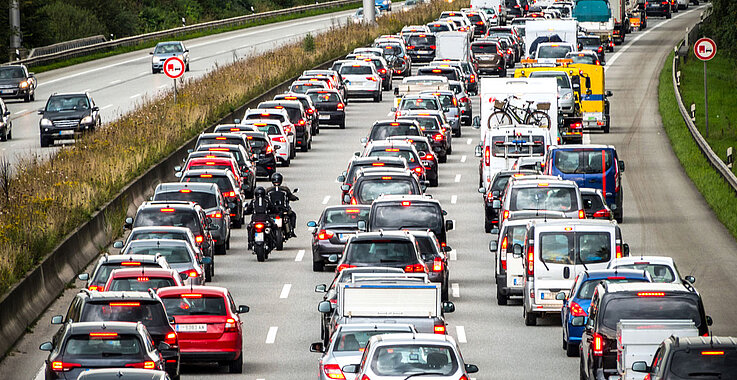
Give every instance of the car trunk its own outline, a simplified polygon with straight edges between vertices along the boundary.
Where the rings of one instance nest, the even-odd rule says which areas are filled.
[[[214,340],[218,339],[223,335],[227,316],[201,315],[179,315],[175,317],[175,328],[177,332],[180,344],[183,349],[190,348],[196,344],[192,341],[207,340]]]

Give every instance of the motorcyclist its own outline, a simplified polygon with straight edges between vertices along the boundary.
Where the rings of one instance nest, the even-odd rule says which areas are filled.
[[[288,237],[296,237],[295,231],[296,225],[296,215],[289,205],[289,201],[296,201],[300,199],[292,193],[288,186],[282,186],[283,176],[279,173],[274,173],[271,177],[271,181],[273,186],[266,189],[266,193],[271,203],[276,210],[276,211],[281,212],[286,211],[289,219],[289,226]]]
[[[275,211],[273,206],[266,195],[266,190],[260,186],[254,190],[254,197],[250,203],[249,203],[244,211],[245,214],[251,214],[251,223],[248,227],[248,249],[252,249],[253,245],[253,234],[251,230],[253,222],[263,222],[270,226],[271,226],[271,214]]]

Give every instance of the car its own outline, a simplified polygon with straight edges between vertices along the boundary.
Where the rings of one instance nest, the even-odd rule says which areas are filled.
[[[260,102],[256,109],[285,109],[289,115],[289,119],[293,126],[296,140],[295,141],[296,147],[300,148],[302,152],[306,152],[311,148],[312,138],[312,126],[306,125],[309,118],[305,109],[300,101],[294,100],[271,100],[273,101]],[[312,83],[325,83],[318,81],[316,82],[309,82]]]
[[[359,7],[355,12],[349,16],[348,20],[355,24],[359,24],[364,22],[364,12],[362,7]],[[381,15],[381,9],[377,6],[375,6],[375,14],[374,12],[375,17],[377,17]],[[379,0],[374,0],[377,1]]]
[[[514,68],[517,59],[515,55],[516,51],[513,47],[512,37],[507,36],[494,36],[480,41],[495,42],[499,45],[500,52],[506,63],[507,68]]]
[[[585,219],[585,214],[579,188],[575,182],[557,179],[532,179],[535,177],[521,177],[508,184],[502,196],[502,200],[498,206],[499,224],[508,218],[511,212],[522,210],[542,210],[557,211],[565,213],[567,217],[572,218]],[[537,200],[544,199],[542,203]]]
[[[305,94],[311,98],[317,110],[320,124],[336,125],[341,129],[345,129],[346,123],[346,118],[345,109],[346,103],[339,91],[334,89],[329,90],[325,89],[315,89],[311,90],[308,90]]]
[[[417,76],[441,76],[446,77],[450,81],[460,81],[464,79],[463,74],[460,68],[436,61],[432,61],[428,66],[422,67],[417,70]]]
[[[415,173],[404,169],[387,169],[369,169],[358,172],[354,182],[343,199],[343,204],[365,204],[369,205],[381,195],[396,194],[410,194],[421,195],[425,186],[421,184],[419,179]]]
[[[302,94],[311,89],[328,89],[331,87],[327,83],[320,81],[301,80],[293,81],[289,88],[288,93],[295,93]]]
[[[338,90],[343,98],[345,98],[345,86],[342,78],[337,70],[329,69],[313,69],[303,71],[302,75],[317,78],[326,77],[330,78],[334,88]],[[361,53],[367,55],[371,55],[373,54],[367,53]],[[362,48],[358,48],[353,51],[361,49]],[[378,54],[378,56],[382,56],[382,54]]]
[[[671,336],[665,340],[655,352],[652,363],[640,361],[632,364],[633,371],[645,374],[645,379],[658,380],[672,380],[692,378],[693,373],[700,377],[704,374],[709,377],[726,379],[737,371],[735,364],[737,360],[735,348],[737,344],[737,339],[733,337],[716,336],[702,337],[679,337]]]
[[[390,0],[375,0],[375,6],[379,8],[382,11],[390,12],[392,9],[392,1]]]
[[[82,273],[78,275],[78,279],[86,282],[85,288],[91,291],[102,291],[109,278],[111,271],[122,268],[160,268],[169,269],[170,265],[162,255],[123,255],[110,255],[105,252],[98,260],[91,274],[87,273]]]
[[[515,56],[517,60],[526,55],[524,48],[524,43],[520,35],[518,30],[515,26],[511,25],[505,26],[499,26],[488,28],[486,37],[511,37],[513,41],[515,51]],[[508,1],[528,1],[526,0],[505,0]]]
[[[4,101],[0,98],[0,141],[6,141],[12,139],[12,135],[13,123],[10,117],[11,113],[8,108]]]
[[[567,53],[564,59],[570,59],[573,64],[583,64],[598,65],[602,65],[602,64],[597,53],[593,51],[587,50],[582,51],[572,52]]]
[[[435,34],[439,32],[451,31],[455,31],[455,24],[448,20],[437,20],[426,24],[431,33]]]
[[[411,57],[408,54],[403,40],[400,38],[396,40],[375,41],[372,46],[382,48],[384,52],[384,57],[392,68],[394,69],[394,75],[397,75],[405,77],[411,75],[412,63]]]
[[[437,187],[439,184],[439,165],[437,157],[433,154],[431,144],[429,138],[422,136],[391,136],[386,140],[393,141],[397,140],[402,141],[406,141],[412,144],[416,151],[418,152],[426,179],[429,187]]]
[[[645,270],[652,276],[652,282],[682,284],[689,286],[695,282],[696,278],[691,275],[682,277],[676,266],[673,258],[665,256],[652,256],[637,255],[630,257],[625,257],[614,260],[609,264],[609,269],[628,269]]]
[[[392,89],[393,71],[389,66],[387,62],[383,57],[375,56],[367,56],[350,54],[346,57],[347,59],[362,60],[367,62],[371,62],[375,67],[379,75],[382,79],[382,88],[385,92]]]
[[[151,370],[163,370],[165,365],[163,357],[158,353],[157,348],[165,349],[168,345],[164,343],[155,348],[151,343],[151,337],[142,323],[122,322],[83,322],[66,324],[56,343],[45,342],[38,346],[40,350],[49,352],[44,368],[44,376],[45,380],[68,379],[78,379],[79,375],[88,370],[102,366],[110,368],[123,368],[127,367],[140,368]]]
[[[296,153],[295,134],[295,127],[291,122],[288,112],[283,108],[281,109],[270,109],[266,110],[260,109],[249,109],[245,111],[243,121],[236,119],[239,123],[247,124],[253,122],[261,121],[265,119],[274,120],[278,120],[285,126],[285,130],[289,137],[290,144],[292,144],[291,152],[293,152],[292,159]]]
[[[420,95],[428,94],[436,96],[440,101],[442,109],[445,114],[446,118],[449,122],[454,137],[461,137],[462,132],[461,131],[461,103],[452,90],[439,90],[435,91],[420,92]]]
[[[431,140],[433,151],[439,158],[439,162],[443,163],[447,162],[447,156],[452,154],[452,130],[442,110],[431,111],[423,110],[403,112],[403,116],[397,117],[396,120],[401,120],[408,119],[415,120],[420,124],[420,128],[425,136]]]
[[[392,324],[376,323],[378,324],[350,324],[338,326],[326,346],[323,342],[312,343],[309,351],[323,354],[318,363],[319,368],[318,375],[318,380],[327,380],[341,378],[348,380],[353,380],[352,374],[345,374],[340,370],[344,365],[359,362],[366,346],[370,338],[376,335],[400,333],[416,333],[414,326],[407,324],[392,323]]]
[[[249,312],[250,308],[245,305],[236,306],[232,296],[226,288],[210,286],[178,286],[159,289],[157,294],[164,306],[167,314],[174,319],[174,326],[178,336],[178,340],[183,362],[216,362],[220,365],[227,365],[229,373],[242,373],[244,357],[243,350],[243,322],[241,314]]]
[[[465,82],[459,81],[449,81],[448,84],[449,88],[455,95],[458,100],[461,113],[460,119],[461,125],[465,125],[468,126],[472,125],[473,115],[473,110],[471,98],[467,91]]]
[[[440,101],[437,96],[430,94],[426,94],[422,95],[418,94],[409,94],[402,97],[398,106],[396,107],[392,107],[392,112],[395,112],[394,116],[397,117],[410,113],[412,111],[442,111],[443,109]]]
[[[383,231],[379,232],[367,232],[355,234],[348,239],[342,256],[337,263],[336,273],[347,268],[380,266],[403,269],[407,273],[427,273],[428,269],[420,255],[416,239],[407,231]]]
[[[63,340],[64,332],[68,326],[80,323],[105,323],[100,331],[116,330],[107,325],[115,322],[142,323],[150,337],[150,344],[157,348],[163,343],[169,347],[159,347],[159,352],[163,358],[164,368],[172,378],[178,378],[180,373],[180,351],[177,334],[171,324],[160,298],[152,290],[141,292],[123,292],[119,291],[93,292],[82,290],[76,294],[67,311],[66,316],[58,315],[52,317],[52,324],[62,324],[51,342],[55,344]]]
[[[435,35],[429,32],[421,31],[423,32],[414,32],[403,34],[406,42],[407,53],[411,58],[413,62],[427,62],[432,61],[435,57],[436,46]]]
[[[605,63],[605,46],[606,44],[602,42],[599,36],[593,35],[586,35],[582,36],[578,36],[578,51],[588,50],[596,52],[596,54],[601,64],[604,65]]]
[[[190,71],[190,58],[189,49],[180,41],[171,41],[167,42],[159,42],[150,54],[152,56],[151,63],[152,73],[155,74],[162,71],[164,62],[169,58],[176,57],[182,60],[184,64],[185,71]]]
[[[239,189],[244,198],[252,198],[256,185],[256,163],[252,160],[252,156],[245,146],[235,144],[205,144],[198,147],[196,152],[217,153],[215,152],[229,153],[233,156],[240,167],[241,175],[241,183]],[[240,227],[238,218],[242,216],[240,212],[237,212],[238,219],[235,215],[231,215],[234,220],[234,224],[236,228]],[[188,155],[193,156],[193,152]],[[206,153],[204,157],[209,156]]]
[[[235,204],[236,208],[230,208],[230,217],[234,228],[240,228],[243,226],[245,217],[244,213],[245,205],[245,198],[243,193],[239,187],[233,174],[230,170],[219,170],[209,169],[203,170],[199,169],[197,170],[189,170],[181,173],[180,182],[191,183],[212,183],[217,184],[222,195],[226,202]],[[210,247],[208,251],[214,251],[214,247]]]
[[[214,243],[214,253],[219,254],[226,254],[226,250],[230,247],[230,242],[231,232],[230,228],[231,222],[231,209],[235,212],[238,206],[233,202],[227,202],[216,184],[210,183],[184,182],[174,182],[170,183],[161,183],[154,189],[153,201],[189,201],[194,202],[200,205],[213,225],[218,227],[210,232]]]
[[[653,282],[649,273],[643,270],[625,269],[614,270],[610,269],[603,270],[587,270],[578,274],[568,295],[561,293],[555,297],[563,299],[563,306],[561,310],[561,319],[563,327],[563,348],[566,352],[567,356],[572,357],[579,355],[579,346],[583,332],[583,326],[572,326],[573,317],[587,317],[593,294],[598,284],[604,281],[611,283],[648,282]]]
[[[228,144],[241,145],[246,151],[250,151],[251,149],[248,139],[240,132],[235,133],[231,132],[220,132],[214,133],[203,133],[198,136],[195,146],[194,151],[198,150],[200,146],[222,144]]]
[[[613,214],[610,208],[606,204],[606,202],[602,192],[600,189],[584,188],[580,188],[581,194],[584,204],[584,209],[587,219],[598,219],[613,220]]]
[[[406,160],[401,157],[380,156],[372,157],[358,157],[354,156],[349,162],[348,168],[337,177],[337,182],[341,183],[342,199],[347,195],[360,171],[367,169],[377,169],[384,168],[388,169],[395,168],[409,170],[409,167]]]
[[[119,369],[108,368],[104,369],[90,369],[80,374],[77,380],[169,380],[171,379],[166,372],[162,371],[146,369],[137,369],[131,368]]]
[[[144,255],[161,255],[166,259],[172,269],[176,270],[182,278],[185,284],[200,285],[205,284],[205,271],[203,266],[208,258],[204,258],[202,262],[199,261],[193,248],[185,241],[179,240],[157,239],[149,239],[147,240],[139,240],[133,241],[121,251],[121,255],[139,254]]]
[[[444,253],[453,250],[448,244],[447,232],[454,229],[455,221],[451,219],[445,219],[446,213],[438,200],[428,196],[399,194],[383,194],[372,203],[367,226],[369,231],[404,230],[410,230],[433,231]]]
[[[415,237],[419,247],[420,254],[428,269],[428,276],[430,281],[441,284],[441,300],[444,302],[449,300],[449,259],[446,255],[437,238],[433,232],[428,230],[424,231],[413,230],[409,232]]]
[[[274,96],[274,100],[282,100],[299,101],[303,106],[307,114],[311,128],[311,134],[314,135],[319,134],[319,127],[320,125],[318,115],[319,117],[318,111],[311,97],[308,96],[304,93],[300,94],[292,93],[286,93],[282,94],[278,94]],[[321,75],[319,76],[315,75],[311,80],[320,80],[332,82],[335,78]]]
[[[183,170],[195,170],[199,169],[203,170],[214,169],[221,169],[230,170],[233,174],[239,187],[240,187],[243,182],[239,165],[234,157],[218,157],[207,155],[203,157],[188,157],[182,169]]]
[[[257,177],[265,178],[270,178],[277,170],[276,152],[269,136],[263,132],[260,131],[256,132],[243,132],[243,135],[248,139],[251,150],[250,150],[253,159],[256,164],[256,173]],[[301,151],[306,151],[303,147]]]
[[[262,132],[269,136],[272,145],[274,149],[277,160],[282,166],[287,167],[291,165],[291,160],[295,155],[292,151],[292,145],[289,140],[289,136],[281,122],[274,120],[265,120],[257,121],[249,120],[251,126],[255,127],[258,132]]]
[[[55,93],[50,96],[44,108],[40,109],[37,113],[42,116],[39,122],[40,136],[40,143],[41,147],[48,147],[57,140],[61,140],[72,139],[76,135],[86,132],[93,131],[101,125],[100,110],[88,92],[81,93]]]
[[[324,267],[331,255],[336,255],[340,258],[348,238],[358,232],[358,222],[361,221],[367,222],[370,206],[364,205],[340,205],[326,207],[317,221],[309,221],[307,225],[311,230],[312,236],[313,271],[319,272],[324,270]]]
[[[487,74],[494,74],[500,77],[506,77],[508,64],[505,59],[502,48],[498,42],[483,40],[475,41],[471,44],[471,54],[475,69],[480,75]]]
[[[583,317],[575,317],[572,326],[585,326],[580,345],[580,376],[582,380],[595,379],[597,374],[606,376],[617,374],[617,323],[624,319],[646,320],[651,319],[676,319],[693,321],[700,336],[708,336],[712,319],[705,314],[703,302],[700,295],[692,288],[682,284],[660,283],[635,283],[613,284],[605,282],[598,284],[592,297],[588,320]]]
[[[523,178],[526,176],[539,174],[533,170],[503,170],[496,173],[492,178],[488,188],[479,187],[479,192],[483,194],[484,202],[484,227],[487,234],[495,227],[499,227],[500,222],[499,213],[499,208],[493,208],[494,201],[501,201],[507,185],[511,178]]]
[[[0,98],[5,99],[21,99],[25,102],[35,101],[35,91],[38,84],[34,73],[29,71],[27,67],[23,64],[12,64],[8,65],[4,65],[0,67]]]
[[[379,102],[383,99],[382,90],[382,81],[381,77],[373,64],[369,62],[355,60],[350,63],[343,64],[338,71],[346,84],[346,99],[366,97],[371,97],[374,102]]]
[[[482,36],[486,34],[487,30],[487,22],[486,14],[482,12],[469,9],[463,9],[462,11],[474,27],[473,31],[475,36]]]
[[[465,90],[470,94],[477,95],[478,91],[478,73],[469,61],[465,61],[445,59],[437,59],[431,62],[432,65],[443,67],[446,65],[459,68],[463,75],[463,82],[465,85]]]
[[[419,154],[412,144],[412,143],[405,141],[376,140],[367,144],[361,156],[365,157],[388,156],[399,157],[404,158],[407,162],[409,169],[424,181],[426,178],[424,167],[422,164],[422,160]]]
[[[150,268],[147,270],[144,268],[133,268],[129,269],[116,269],[112,271],[108,280],[104,287],[103,291],[146,291],[150,289],[156,290],[163,287],[184,285],[181,277],[178,272],[172,269],[166,269]]]
[[[369,340],[360,364],[347,365],[343,367],[343,373],[356,373],[356,379],[399,379],[411,377],[428,377],[415,375],[431,373],[433,379],[461,379],[468,378],[468,374],[478,372],[478,367],[472,364],[465,364],[459,348],[454,338],[448,335],[418,333],[416,334],[387,334],[374,336]]]
[[[660,1],[652,1],[646,2],[646,16],[663,16],[667,19],[671,19],[673,10],[669,0],[664,0]]]
[[[419,125],[420,124],[413,120],[379,120],[374,122],[370,129],[367,137],[361,139],[361,142],[365,144],[369,142],[385,140],[393,136],[422,136],[423,134]]]

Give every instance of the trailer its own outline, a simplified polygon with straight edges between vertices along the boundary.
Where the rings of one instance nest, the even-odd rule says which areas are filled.
[[[622,380],[643,380],[647,374],[632,371],[632,363],[639,361],[651,362],[656,351],[662,342],[670,336],[684,337],[691,336],[698,336],[698,330],[692,320],[620,320],[617,325],[617,368]]]

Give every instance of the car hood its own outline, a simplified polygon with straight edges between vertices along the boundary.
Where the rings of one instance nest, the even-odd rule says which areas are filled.
[[[67,111],[55,112],[45,111],[43,117],[52,121],[57,120],[77,120],[81,119],[86,116],[90,115],[91,111],[89,110],[81,110],[77,111],[71,110],[73,111]]]

